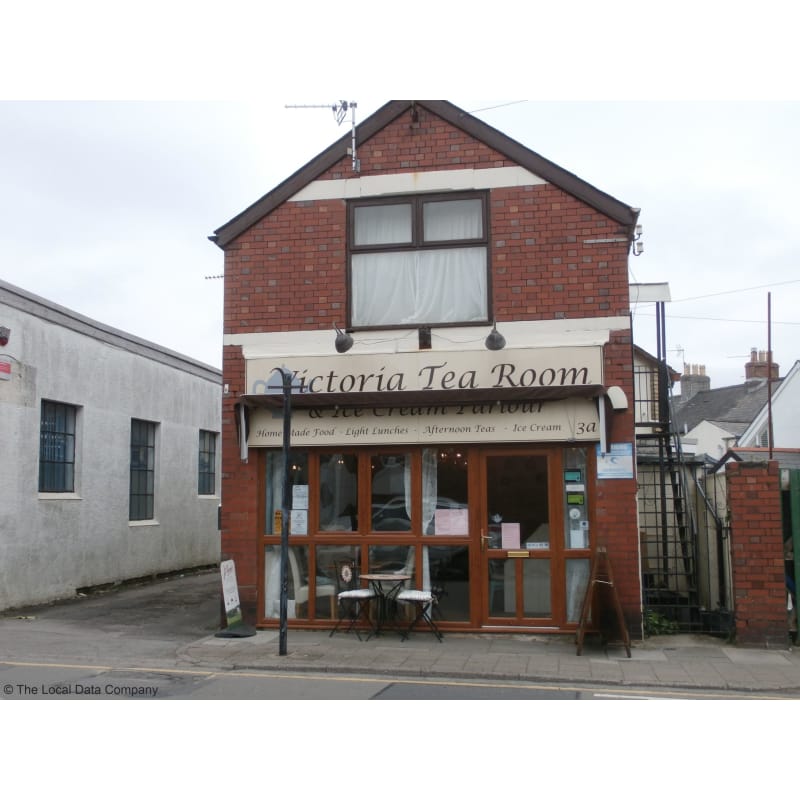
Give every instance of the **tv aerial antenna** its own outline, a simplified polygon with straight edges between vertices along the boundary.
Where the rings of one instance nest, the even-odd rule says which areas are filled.
[[[338,125],[341,125],[349,110],[351,119],[351,146],[349,149],[352,159],[352,168],[353,172],[360,172],[360,161],[357,157],[356,144],[356,133],[355,110],[357,107],[357,102],[342,100],[333,104],[286,105],[285,108],[324,108],[331,109]]]

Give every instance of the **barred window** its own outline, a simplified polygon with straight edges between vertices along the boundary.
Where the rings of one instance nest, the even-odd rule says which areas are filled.
[[[43,400],[41,406],[39,471],[39,491],[51,493],[74,493],[75,461],[75,439],[76,407],[61,403]]]
[[[156,423],[133,419],[131,423],[130,478],[130,488],[129,519],[133,521],[154,519],[155,439]]]
[[[198,483],[198,494],[203,495],[213,495],[215,491],[216,434],[213,432],[205,430],[199,430],[199,437]]]

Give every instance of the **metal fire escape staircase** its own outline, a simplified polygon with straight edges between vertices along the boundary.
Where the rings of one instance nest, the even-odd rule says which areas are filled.
[[[695,472],[687,468],[678,431],[674,426],[669,375],[666,361],[660,359],[657,370],[637,371],[637,386],[648,388],[643,397],[637,397],[637,461],[639,488],[639,517],[644,609],[673,624],[674,628],[686,631],[701,629],[701,617],[697,571],[697,528],[688,484]]]

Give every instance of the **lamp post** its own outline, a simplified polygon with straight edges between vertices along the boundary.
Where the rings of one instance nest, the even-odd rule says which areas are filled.
[[[279,626],[279,655],[287,655],[288,579],[288,556],[289,520],[291,504],[291,478],[290,455],[292,373],[285,367],[275,367],[272,372],[278,372],[281,378],[283,397],[283,460],[284,468],[281,517],[280,581]]]

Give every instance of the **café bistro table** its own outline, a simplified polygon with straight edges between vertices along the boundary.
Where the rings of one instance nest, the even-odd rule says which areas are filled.
[[[361,580],[369,583],[376,594],[378,601],[378,607],[376,623],[374,630],[374,635],[379,637],[387,622],[395,618],[396,612],[394,600],[404,582],[410,580],[411,575],[403,573],[365,573],[360,576]]]

